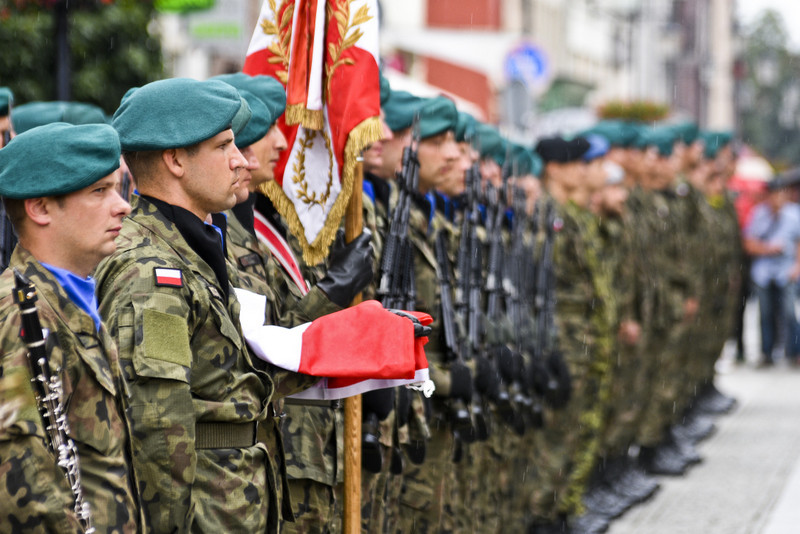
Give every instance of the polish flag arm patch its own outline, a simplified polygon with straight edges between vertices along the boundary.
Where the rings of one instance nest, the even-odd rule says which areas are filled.
[[[154,270],[155,280],[155,286],[178,287],[183,287],[182,269],[164,268],[160,268],[156,267]]]

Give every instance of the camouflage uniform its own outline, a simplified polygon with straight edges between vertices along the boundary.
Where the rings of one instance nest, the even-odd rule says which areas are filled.
[[[113,532],[134,533],[141,520],[132,473],[130,431],[124,416],[127,405],[127,391],[113,341],[103,325],[98,331],[89,315],[76,306],[50,272],[34,259],[28,251],[18,246],[12,256],[10,267],[18,269],[36,285],[38,297],[37,306],[42,327],[48,331],[47,348],[53,376],[60,375],[63,389],[62,401],[78,453],[84,497],[91,508],[92,521],[98,533]],[[82,532],[73,512],[74,495],[67,484],[64,471],[56,463],[57,458],[45,446],[46,433],[34,399],[27,359],[27,349],[20,339],[21,321],[19,309],[13,299],[14,277],[10,268],[0,276],[0,312],[3,344],[0,362],[0,405],[21,402],[17,418],[0,426],[0,532]]]
[[[179,230],[152,202],[137,196],[132,201],[132,214],[124,220],[116,253],[102,262],[96,272],[101,311],[118,343],[123,370],[132,393],[129,414],[133,433],[134,465],[148,526],[153,532],[189,531],[208,532],[264,532],[277,530],[277,491],[268,450],[255,440],[257,423],[266,420],[274,384],[266,372],[255,369],[238,323],[239,304],[229,286],[223,289],[213,269],[191,248]],[[180,269],[180,283],[170,285],[156,284],[155,267]]]
[[[341,465],[341,458],[337,457],[336,436],[342,432],[341,413],[331,409],[331,402],[324,406],[314,402],[286,399],[281,393],[281,383],[289,379],[293,373],[281,373],[281,377],[273,373],[276,391],[273,397],[273,413],[280,414],[276,425],[264,425],[272,432],[264,432],[261,437],[270,451],[277,450],[281,455],[273,459],[280,471],[279,481],[285,480],[282,532],[326,532],[335,521],[333,488],[341,477],[336,468]],[[329,300],[319,288],[314,287],[305,295],[266,247],[262,247],[255,236],[249,232],[235,214],[228,216],[228,252],[236,264],[237,268],[253,275],[256,292],[263,293],[269,292],[275,305],[276,324],[287,327],[296,326],[342,309]]]
[[[590,213],[570,202],[557,207],[557,213],[563,225],[555,237],[553,262],[556,275],[556,323],[558,343],[570,372],[572,387],[571,399],[565,408],[557,412],[545,409],[545,428],[537,434],[536,448],[538,452],[539,484],[534,494],[533,513],[539,519],[554,521],[559,516],[570,516],[582,513],[581,496],[587,483],[599,449],[599,438],[608,391],[607,385],[610,349],[610,325],[614,323],[610,315],[608,284],[602,275],[596,253],[598,242],[596,221]]]

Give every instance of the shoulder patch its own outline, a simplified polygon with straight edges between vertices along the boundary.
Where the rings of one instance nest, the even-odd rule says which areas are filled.
[[[239,258],[238,261],[241,267],[246,268],[260,263],[260,256],[256,253],[252,253],[247,255],[246,255]]]
[[[156,286],[179,287],[183,287],[182,269],[165,268],[155,267],[154,270],[155,282]]]

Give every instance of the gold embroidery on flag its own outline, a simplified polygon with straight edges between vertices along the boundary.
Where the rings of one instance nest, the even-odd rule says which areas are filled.
[[[331,60],[325,64],[326,77],[324,101],[328,102],[331,81],[336,69],[343,64],[353,65],[355,61],[350,58],[341,58],[342,53],[356,44],[364,34],[359,27],[373,18],[369,13],[368,5],[363,5],[356,13],[350,22],[350,5],[353,0],[349,0],[338,5],[335,9],[332,1],[327,4],[328,23],[335,17],[339,34],[339,43],[328,42],[328,53]]]
[[[277,78],[285,85],[288,81],[288,72],[290,48],[291,36],[291,26],[294,9],[294,2],[291,0],[284,0],[278,8],[275,0],[269,0],[269,4],[276,21],[281,10],[284,11],[277,26],[272,20],[265,18],[261,20],[260,26],[265,34],[277,36],[269,45],[268,50],[275,55],[267,60],[270,63],[281,63],[286,70],[280,70],[276,72]]]
[[[306,205],[320,205],[323,209],[330,197],[334,178],[333,157],[333,152],[329,136],[323,131],[318,132],[324,139],[326,151],[329,157],[328,171],[328,175],[325,192],[318,195],[318,191],[313,191],[309,194],[305,170],[305,151],[313,148],[314,142],[317,132],[312,130],[305,130],[303,138],[300,141],[301,148],[293,165],[294,176],[292,178],[293,183],[299,185],[295,192],[299,199]]]

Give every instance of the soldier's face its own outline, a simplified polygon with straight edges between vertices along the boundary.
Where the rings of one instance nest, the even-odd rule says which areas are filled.
[[[233,142],[234,138],[232,130],[228,129],[197,145],[197,153],[186,155],[186,169],[182,183],[188,209],[203,219],[210,213],[221,212],[236,205],[236,195],[242,173],[246,166],[246,160]]]
[[[384,143],[393,139],[393,134],[391,130],[383,119],[383,110],[381,113],[382,139],[374,142],[367,148],[363,152],[363,166],[364,172],[369,172],[375,174],[379,174],[384,164]]]
[[[452,130],[421,140],[418,148],[420,190],[426,192],[443,184],[449,173],[453,172],[459,158],[459,152]]]
[[[287,141],[281,130],[274,124],[265,136],[251,146],[256,157],[259,163],[259,168],[251,172],[253,179],[250,185],[250,192],[255,191],[258,186],[268,181],[274,180],[275,174],[275,168],[280,158],[282,152],[287,149]]]
[[[382,164],[376,174],[385,180],[395,180],[395,174],[401,170],[403,149],[410,145],[412,136],[411,131],[411,127],[407,129],[393,133],[392,138],[384,141],[382,145]]]
[[[0,117],[0,148],[4,147],[7,139],[9,140],[14,137],[11,121],[9,116]]]
[[[115,238],[119,235],[123,218],[130,213],[130,206],[119,194],[120,182],[119,173],[115,172],[76,192],[57,198],[51,197],[47,199],[52,228],[56,237],[51,241],[52,245],[64,259],[61,266],[81,275],[88,275],[102,259],[116,251]]]
[[[258,171],[260,167],[259,161],[256,157],[251,145],[247,147],[240,149],[240,151],[246,162],[245,168],[240,171],[239,176],[239,181],[236,193],[236,204],[246,201],[250,193],[252,181],[252,173]]]
[[[622,184],[606,185],[601,191],[601,205],[602,211],[608,214],[620,216],[623,212],[629,195],[628,189]]]

